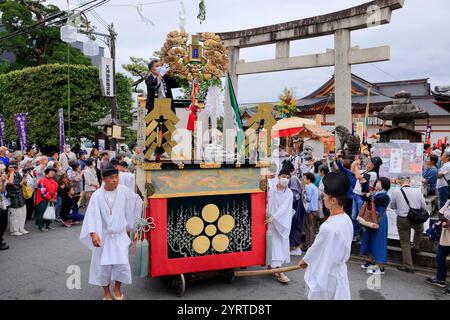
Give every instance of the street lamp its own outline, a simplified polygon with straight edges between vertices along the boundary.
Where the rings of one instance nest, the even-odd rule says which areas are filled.
[[[60,33],[61,40],[67,43],[73,43],[77,41],[77,37],[78,33],[77,31],[77,27],[69,22],[67,24],[62,27],[61,26]]]

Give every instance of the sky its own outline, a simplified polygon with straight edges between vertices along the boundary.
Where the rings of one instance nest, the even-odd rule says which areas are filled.
[[[364,48],[387,45],[391,47],[391,61],[352,66],[353,73],[371,82],[377,82],[429,78],[433,88],[437,85],[450,85],[450,38],[448,34],[448,21],[450,17],[450,0],[405,0],[404,8],[393,11],[391,23],[386,25],[352,32],[352,45]],[[334,12],[368,2],[367,0],[206,0],[206,20],[201,25],[197,19],[198,9],[198,0],[184,0],[186,11],[186,31],[191,34],[202,32],[223,32],[240,30],[295,20]],[[124,72],[121,65],[128,63],[130,56],[149,58],[155,50],[160,50],[168,32],[178,29],[180,0],[113,0],[94,11],[106,22],[113,22],[118,34],[117,45],[118,71]],[[334,68],[329,67],[243,76],[239,77],[238,99],[240,103],[265,102],[277,101],[280,94],[284,88],[293,88],[298,98],[305,96],[319,87],[333,75]],[[334,48],[333,36],[291,42],[291,56],[325,52],[327,48]],[[253,61],[271,59],[275,57],[275,45],[242,49],[240,58],[248,62]],[[91,14],[87,14],[100,33],[106,31],[105,27]],[[142,12],[146,19],[150,19],[155,25],[146,24],[138,13],[136,5],[143,4]],[[62,8],[67,8],[67,0],[47,0],[47,3],[55,4]],[[77,5],[86,0],[70,0],[70,5]]]

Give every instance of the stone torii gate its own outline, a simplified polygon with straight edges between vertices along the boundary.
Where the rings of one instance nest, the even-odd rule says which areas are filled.
[[[242,75],[311,68],[335,66],[335,112],[336,126],[342,125],[351,130],[352,126],[351,65],[375,62],[386,61],[390,59],[390,46],[385,46],[363,49],[356,47],[351,47],[351,31],[357,30],[390,23],[393,10],[403,8],[404,0],[376,0],[348,9],[328,14],[280,24],[233,32],[219,33],[229,51],[229,69],[236,95],[238,88],[238,77]],[[324,53],[290,57],[290,41],[325,36],[334,34],[334,50],[329,49]],[[248,62],[239,59],[240,48],[245,48],[265,45],[276,43],[276,59]],[[224,129],[233,128],[233,112],[229,110],[225,112]],[[228,89],[226,108],[230,108]],[[232,146],[226,146],[231,150]]]

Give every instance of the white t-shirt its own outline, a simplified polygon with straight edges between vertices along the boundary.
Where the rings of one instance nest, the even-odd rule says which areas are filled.
[[[445,187],[449,184],[444,180],[447,179],[447,181],[450,181],[450,162],[446,162],[439,170],[439,173],[443,173],[445,175],[445,179],[443,178],[438,178],[436,188],[438,189],[444,187]]]

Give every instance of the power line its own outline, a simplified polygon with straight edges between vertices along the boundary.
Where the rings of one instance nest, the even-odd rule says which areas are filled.
[[[17,30],[14,32],[8,35],[1,37],[0,40],[3,40],[8,39],[14,36],[22,34],[27,31],[36,27],[44,24],[60,17],[65,15],[65,11],[64,13],[63,11],[56,14],[50,16],[41,21],[34,24],[30,26]],[[86,6],[98,1],[99,0],[92,0],[76,8],[76,10],[80,9]],[[48,24],[50,25],[54,23],[55,22]]]
[[[67,21],[69,19],[66,17],[55,21],[55,19],[59,18],[66,15],[66,12],[62,11],[30,26],[21,29],[0,38],[0,42],[2,40],[8,39],[12,37],[20,35],[24,33],[29,30],[41,25],[50,26],[59,23]],[[98,3],[94,3],[100,0],[92,0],[74,9],[75,10],[85,7],[93,3],[95,4],[90,7],[80,11],[81,14],[87,13],[96,8],[110,1],[111,0],[102,0]]]
[[[394,76],[380,68],[374,64],[369,64],[381,72],[387,75],[393,79],[397,81],[400,81],[400,79]]]
[[[158,4],[165,3],[174,2],[180,0],[160,0],[162,1],[157,1],[145,3],[131,4],[114,4],[108,5],[105,7],[128,7],[145,6]]]
[[[108,28],[108,24],[95,10],[91,10],[90,14],[104,27],[107,29]],[[83,4],[86,2],[83,0],[79,0],[80,5],[81,4]]]

